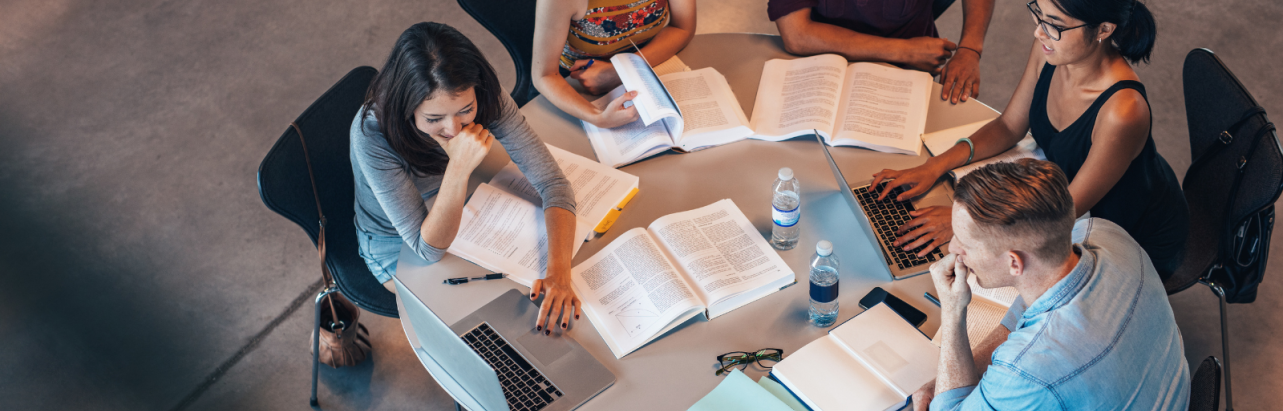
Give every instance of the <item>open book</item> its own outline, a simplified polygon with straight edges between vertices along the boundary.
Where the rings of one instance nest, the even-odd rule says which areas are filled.
[[[848,410],[877,411],[902,408],[911,394],[927,382],[935,378],[939,359],[939,348],[935,346],[919,331],[884,304],[879,303],[829,331],[828,335],[809,343],[774,366],[770,373],[811,409],[819,411]]]
[[[827,54],[791,60],[776,59],[766,62],[759,85],[750,127],[756,134],[751,138],[777,141],[810,134],[816,129],[828,144],[834,146],[856,146],[886,152],[918,155],[922,148],[920,137],[924,130],[932,77],[924,72],[901,69],[877,63],[849,63],[840,55]]]
[[[459,230],[454,241],[447,251],[493,272],[506,273],[512,280],[529,287],[547,271],[547,237],[542,199],[513,162],[496,173],[490,182],[479,185],[464,207]],[[575,194],[577,213],[573,255],[595,231],[605,231],[618,215],[619,210],[636,194],[640,183],[638,177],[600,164],[588,159],[550,145],[547,147],[569,181]]]
[[[748,120],[724,77],[711,67],[693,71],[676,71],[661,76],[656,74],[640,55],[621,52],[610,59],[622,81],[621,86],[593,103],[601,109],[627,91],[639,91],[632,103],[640,117],[638,121],[610,129],[599,128],[587,122],[582,122],[600,163],[616,167],[626,165],[670,149],[688,152],[741,140],[753,133],[747,126]]]
[[[701,314],[712,319],[795,283],[795,275],[731,199],[725,199],[699,209],[667,215],[656,220],[646,228],[635,228],[623,233],[599,252],[572,269],[572,284],[584,304],[583,310],[617,358],[621,358],[689,319]]]
[[[1044,154],[1030,135],[1026,136],[1014,146],[1001,154],[983,160],[975,161],[970,164],[956,168],[949,173],[956,182],[968,173],[989,164],[1000,162],[1013,162],[1021,158],[1033,158],[1041,160],[1045,160]],[[939,155],[956,145],[959,139],[970,137],[993,119],[989,119],[951,128],[922,135],[922,141],[932,155]]]
[[[974,350],[996,327],[1000,326],[1002,320],[1015,300],[1019,295],[1019,291],[1013,287],[1003,287],[991,289],[981,287],[977,283],[974,276],[968,276],[968,282],[973,296],[967,308],[966,321],[969,344]],[[932,340],[933,344],[940,346],[938,329]]]

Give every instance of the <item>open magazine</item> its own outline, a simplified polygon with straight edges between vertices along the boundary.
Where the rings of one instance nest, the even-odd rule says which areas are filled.
[[[968,305],[966,317],[967,332],[970,346],[974,349],[999,325],[1011,306],[1019,295],[1019,291],[1013,287],[1003,287],[990,289],[979,286],[974,276],[969,276],[968,281],[973,297]],[[939,347],[939,329],[931,341]]]
[[[1046,159],[1043,152],[1030,135],[1026,136],[1014,146],[1001,154],[982,160],[978,160],[950,171],[949,175],[956,181],[960,180],[963,176],[986,165],[1001,162],[1013,162],[1022,158]],[[959,139],[970,137],[993,119],[976,122],[922,135],[922,141],[933,156],[940,155],[957,144]]]
[[[621,358],[689,319],[701,314],[712,319],[795,283],[795,275],[731,199],[725,199],[699,209],[667,215],[656,220],[646,228],[635,228],[623,233],[599,252],[572,269],[572,284],[584,304],[582,308],[617,358]]]
[[[454,241],[447,251],[494,272],[507,274],[512,280],[529,287],[546,272],[548,251],[542,199],[514,163],[510,163],[494,176],[489,183],[481,184],[465,204],[459,230]],[[575,194],[577,214],[573,256],[594,231],[605,231],[624,206],[638,192],[639,177],[600,164],[589,159],[549,145],[548,148],[569,181]]]
[[[905,406],[910,395],[927,382],[935,378],[939,359],[939,349],[919,331],[884,304],[879,303],[829,331],[827,335],[809,343],[774,366],[770,374],[813,410],[844,410],[875,411],[900,409]]]
[[[827,144],[834,146],[855,146],[886,152],[918,155],[922,148],[920,137],[924,130],[932,77],[924,72],[900,69],[877,63],[848,63],[844,57],[832,53],[791,60],[776,59],[766,62],[760,81],[750,127],[756,133],[752,138],[773,141],[779,141],[818,131]]]
[[[713,68],[690,71],[676,71],[658,76],[641,55],[621,52],[610,59],[623,84],[593,103],[601,109],[628,91],[639,91],[631,103],[637,110],[640,118],[632,123],[610,129],[599,128],[587,122],[583,124],[599,161],[614,168],[632,163],[670,149],[688,152],[741,140],[753,133],[748,127],[748,120],[724,77]]]

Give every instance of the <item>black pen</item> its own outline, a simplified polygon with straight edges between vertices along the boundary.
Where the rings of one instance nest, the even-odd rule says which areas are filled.
[[[494,273],[479,277],[471,277],[473,278],[466,277],[450,278],[443,281],[443,284],[455,285],[462,284],[466,283],[470,281],[477,281],[499,279],[505,278],[505,274],[501,273]]]
[[[929,292],[925,292],[924,297],[928,299],[931,303],[935,304],[938,307],[940,307],[940,302],[937,297],[936,297]]]

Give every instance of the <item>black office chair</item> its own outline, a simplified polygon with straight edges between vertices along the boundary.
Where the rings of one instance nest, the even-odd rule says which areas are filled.
[[[316,245],[321,223],[325,224],[326,238],[326,265],[333,276],[333,283],[325,285],[315,300],[316,321],[313,330],[319,329],[321,304],[325,296],[337,291],[361,308],[371,313],[394,318],[398,317],[395,296],[376,280],[358,253],[357,236],[354,225],[354,178],[349,156],[350,126],[363,101],[367,89],[377,71],[370,67],[358,67],[347,74],[303,112],[295,121],[306,139],[306,146],[292,127],[288,128],[268,152],[259,167],[258,182],[261,199],[268,208],[300,226]],[[314,336],[311,405],[317,406],[317,361],[316,338]],[[307,161],[309,157],[318,191],[314,197]],[[315,198],[319,198],[324,217],[319,216]]]
[[[1256,287],[1264,272],[1273,225],[1273,205],[1283,190],[1283,153],[1272,125],[1259,105],[1230,71],[1209,49],[1195,49],[1188,54],[1183,67],[1184,92],[1193,162],[1182,183],[1190,214],[1190,227],[1182,265],[1163,283],[1169,295],[1199,283],[1206,285],[1219,297],[1227,411],[1232,409],[1231,373],[1226,312],[1226,303],[1249,303],[1255,300]]]
[[[459,5],[471,16],[497,38],[506,48],[515,66],[516,72],[516,82],[510,94],[519,108],[539,95],[531,80],[531,65],[533,49],[533,38],[535,27],[535,18],[536,0],[458,0]]]
[[[1221,375],[1221,365],[1215,356],[1208,356],[1201,364],[1191,378],[1189,411],[1217,411],[1219,407],[1220,379]]]

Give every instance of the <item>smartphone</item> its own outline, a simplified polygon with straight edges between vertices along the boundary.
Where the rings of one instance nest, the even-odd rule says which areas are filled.
[[[880,303],[885,303],[894,311],[904,319],[915,327],[919,327],[925,322],[927,315],[902,300],[879,287],[876,287],[860,300],[859,304],[861,308],[866,309]]]

